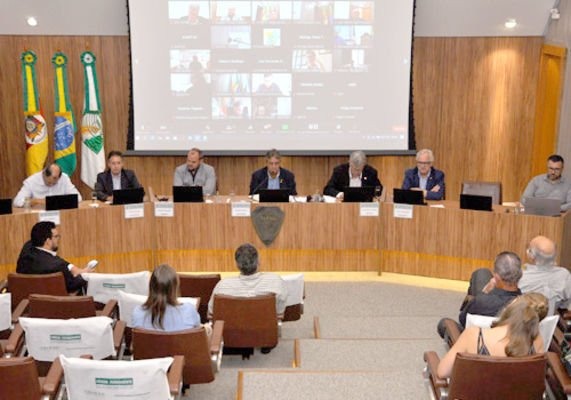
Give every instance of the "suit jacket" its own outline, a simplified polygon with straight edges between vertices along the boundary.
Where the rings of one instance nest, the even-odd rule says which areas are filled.
[[[97,175],[97,180],[95,186],[95,190],[97,193],[97,198],[102,201],[105,201],[108,197],[113,195],[113,185],[112,176],[110,170],[105,171]],[[141,187],[140,183],[139,183],[135,174],[132,170],[122,169],[121,174],[121,189],[133,189]]]
[[[268,186],[268,175],[267,166],[256,171],[252,175],[250,185],[250,195],[257,194],[260,189],[266,189]],[[288,189],[290,195],[297,195],[295,178],[294,174],[290,171],[284,168],[280,168],[280,173],[279,177],[281,189]]]
[[[349,162],[335,167],[332,175],[324,189],[323,194],[336,197],[338,193],[343,191],[350,183],[349,172]],[[362,172],[362,186],[380,187],[382,193],[382,185],[378,177],[377,170],[366,164]]]
[[[426,197],[427,200],[443,200],[445,197],[445,176],[443,172],[432,167],[431,166],[430,174],[428,178],[426,188],[427,192]],[[419,188],[419,183],[418,168],[417,167],[406,170],[405,173],[402,188],[408,190],[412,188]],[[439,191],[434,192],[429,191],[438,184],[440,187]]]
[[[56,257],[47,252],[34,247],[30,240],[24,244],[18,259],[16,272],[24,274],[47,274],[59,272],[63,273],[65,279],[66,287],[68,292],[76,292],[86,286],[87,282],[80,276],[74,277],[67,267],[70,263],[56,255]]]

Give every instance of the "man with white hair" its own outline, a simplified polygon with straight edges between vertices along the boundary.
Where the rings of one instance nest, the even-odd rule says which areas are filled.
[[[355,151],[350,154],[349,162],[336,166],[333,171],[332,175],[324,189],[324,194],[335,197],[342,201],[344,197],[344,189],[347,187],[366,187],[364,186],[379,188],[379,192],[382,192],[382,185],[378,177],[377,170],[367,164],[367,157],[363,151]]]
[[[525,264],[523,270],[523,275],[519,282],[519,288],[523,293],[530,292],[537,292],[541,293],[547,297],[549,301],[549,314],[552,315],[557,308],[568,308],[568,303],[571,298],[571,273],[565,268],[555,266],[556,254],[556,245],[552,240],[544,236],[537,236],[531,240],[526,253],[529,263]]]
[[[445,176],[443,172],[433,167],[434,157],[433,152],[429,149],[422,149],[416,153],[416,167],[409,169],[405,171],[404,179],[402,185],[402,189],[411,190],[422,190],[425,199],[430,200],[443,200],[445,196]]]

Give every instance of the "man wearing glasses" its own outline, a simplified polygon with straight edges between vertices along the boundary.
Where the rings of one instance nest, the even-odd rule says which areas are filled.
[[[416,160],[417,166],[405,171],[404,179],[402,185],[402,189],[409,190],[422,190],[425,199],[430,200],[443,200],[445,196],[445,174],[432,166],[434,159],[433,152],[429,149],[422,149],[416,153]]]
[[[564,159],[559,155],[555,154],[550,156],[547,161],[547,174],[542,174],[534,177],[528,184],[522,196],[521,202],[525,207],[525,199],[529,197],[559,199],[561,202],[561,211],[566,211],[571,208],[571,182],[567,181],[562,175],[564,167]]]

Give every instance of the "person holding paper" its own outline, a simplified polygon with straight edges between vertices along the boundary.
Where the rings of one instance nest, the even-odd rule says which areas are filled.
[[[425,199],[430,200],[443,200],[445,196],[445,176],[443,172],[437,169],[432,166],[434,159],[433,152],[429,149],[422,149],[416,153],[416,167],[409,169],[405,171],[404,179],[402,185],[402,189],[409,190],[422,190]]]
[[[197,148],[192,148],[187,154],[187,159],[185,164],[179,166],[175,169],[173,186],[201,186],[204,195],[214,195],[216,191],[216,178],[215,171],[213,167],[203,162],[203,155],[201,150]]]
[[[297,195],[296,187],[295,176],[292,172],[280,166],[281,162],[281,155],[275,148],[266,153],[266,166],[254,172],[251,177],[250,188],[249,194],[253,195],[258,193],[260,189],[288,189],[290,195]]]
[[[35,224],[31,231],[31,240],[25,243],[18,258],[16,272],[23,274],[49,274],[59,272],[63,273],[65,280],[67,291],[71,293],[85,288],[87,283],[81,276],[82,273],[90,272],[93,267],[80,268],[58,256],[57,252],[61,236],[58,229],[54,223],[50,221],[43,221]]]

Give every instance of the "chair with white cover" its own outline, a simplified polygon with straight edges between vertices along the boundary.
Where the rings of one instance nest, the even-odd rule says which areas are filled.
[[[304,280],[304,276],[302,273],[296,274],[281,275],[287,290],[286,306],[282,321],[286,322],[299,320],[304,311],[304,301],[305,295]]]
[[[182,372],[184,364],[184,357],[178,356],[136,361],[101,361],[82,358],[71,358],[64,356],[59,356],[64,372],[68,400],[93,400],[127,398],[134,398],[138,400],[179,399],[182,392]]]
[[[87,291],[87,296],[92,296],[96,302],[105,303],[112,299],[118,300],[118,292],[121,291],[128,293],[143,295],[148,296],[150,273],[149,271],[141,271],[141,272],[121,274],[93,273],[82,274],[82,277],[88,282]]]
[[[11,297],[11,293],[0,293],[0,338],[7,338],[11,330],[12,326],[12,320]]]

